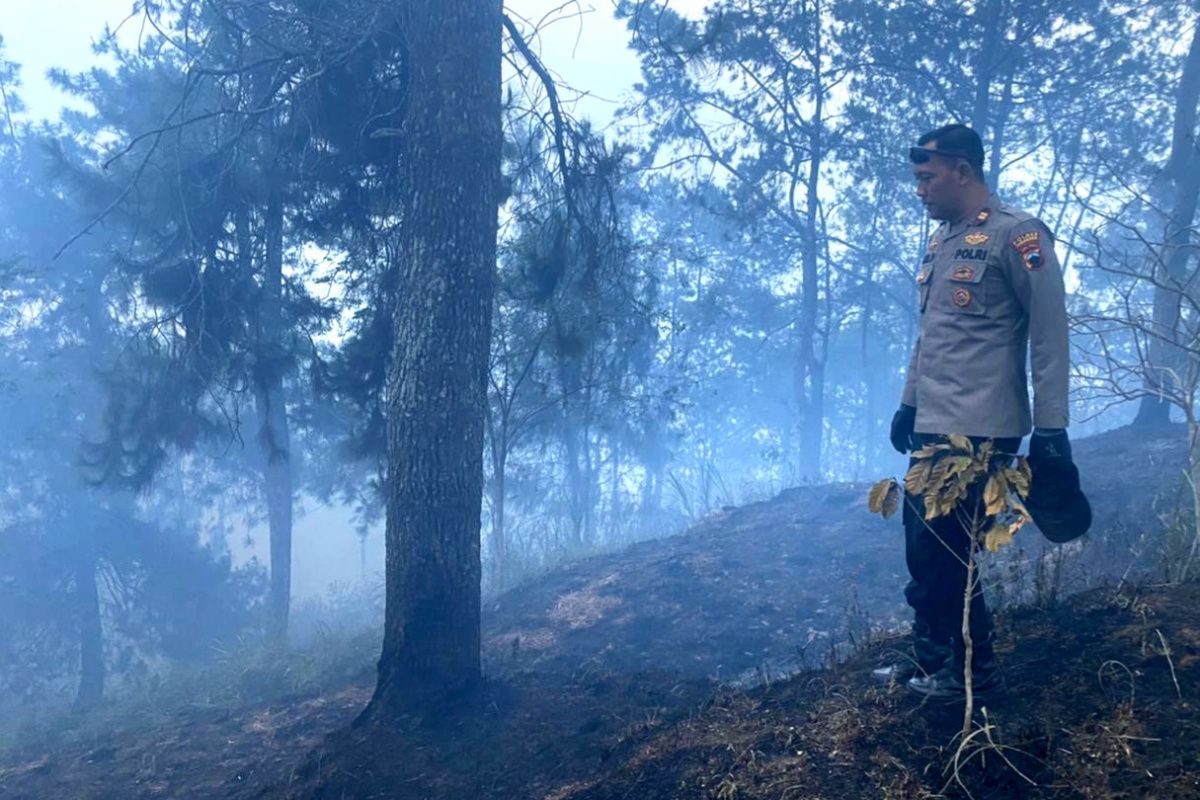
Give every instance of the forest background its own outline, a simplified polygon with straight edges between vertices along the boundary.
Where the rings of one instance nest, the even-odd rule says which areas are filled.
[[[901,467],[886,438],[916,328],[915,271],[931,229],[913,192],[905,150],[920,132],[955,120],[984,134],[989,180],[1006,201],[1041,216],[1056,233],[1072,315],[1072,436],[1183,419],[1196,451],[1195,395],[1200,372],[1193,236],[1200,173],[1195,134],[1200,62],[1196,4],[1179,2],[720,2],[703,9],[625,0],[603,10],[622,29],[642,75],[601,130],[527,45],[575,35],[577,4],[543,20],[510,14],[504,42],[503,184],[484,436],[483,588],[491,596],[565,560],[676,532],[713,511],[803,484],[866,480]],[[57,120],[24,113],[21,64],[0,63],[5,115],[0,131],[0,431],[8,445],[0,456],[0,693],[5,704],[40,704],[69,694],[82,706],[98,703],[107,686],[148,680],[166,664],[210,658],[214,643],[254,633],[297,641],[313,633],[292,610],[297,525],[312,513],[324,555],[340,550],[367,580],[340,612],[369,626],[383,607],[369,577],[383,559],[366,548],[384,515],[387,381],[395,340],[404,166],[400,161],[409,67],[394,5],[374,1],[167,0],[139,3],[117,32],[97,39],[101,68],[51,73],[73,103]]]

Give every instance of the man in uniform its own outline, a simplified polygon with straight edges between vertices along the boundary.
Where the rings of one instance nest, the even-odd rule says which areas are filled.
[[[910,152],[917,193],[932,219],[940,221],[917,272],[921,320],[900,405],[891,425],[891,443],[900,452],[914,451],[951,433],[967,435],[976,444],[993,438],[1000,463],[1009,463],[1031,428],[1030,455],[1043,459],[1070,459],[1068,424],[1068,334],[1063,279],[1049,229],[1037,218],[1004,204],[988,190],[983,173],[984,153],[978,133],[963,125],[949,125],[922,135]],[[936,697],[962,696],[965,650],[961,633],[969,535],[955,513],[926,522],[921,497],[908,494],[905,499],[906,558],[911,578],[904,595],[914,612],[914,658],[875,671],[876,679],[903,681],[916,693]],[[992,640],[992,623],[980,589],[971,600],[974,686],[981,691],[995,686],[998,676]],[[1027,355],[1032,365],[1033,405],[1031,416],[1026,373]]]

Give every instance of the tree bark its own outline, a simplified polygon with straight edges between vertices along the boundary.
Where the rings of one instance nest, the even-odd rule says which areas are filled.
[[[618,437],[614,436],[608,438],[610,452],[610,476],[611,481],[610,490],[609,527],[607,539],[610,544],[620,540],[623,531],[622,518],[621,465],[621,451]]]
[[[98,590],[96,582],[96,561],[94,557],[87,556],[81,558],[76,568],[75,583],[78,603],[80,630],[80,681],[75,703],[77,709],[82,710],[94,707],[100,702],[103,696],[105,677],[105,669],[103,657],[103,633]]]
[[[817,335],[820,289],[818,234],[819,188],[824,147],[824,103],[822,36],[823,18],[819,2],[815,8],[814,98],[814,108],[809,137],[810,157],[808,173],[805,179],[806,205],[803,223],[804,251],[802,255],[801,305],[797,333],[799,337],[795,379],[795,390],[800,410],[800,453],[799,466],[802,479],[812,481],[820,479],[822,464],[823,406],[823,365],[817,352]]]
[[[1013,90],[1015,66],[1010,63],[1004,77],[1004,86],[999,104],[992,115],[993,119],[989,158],[988,177],[993,191],[999,191],[1001,174],[1003,163],[1003,152],[1005,140],[1005,130],[1013,109]]]
[[[283,381],[285,349],[282,339],[283,327],[282,295],[283,203],[279,190],[274,188],[269,195],[266,212],[266,256],[263,275],[263,289],[258,318],[260,336],[255,399],[260,428],[258,437],[264,458],[264,489],[268,512],[270,567],[269,623],[272,636],[286,640],[289,620],[293,515],[293,482],[290,455],[290,436]]]
[[[1132,424],[1134,428],[1146,429],[1164,426],[1169,420],[1170,402],[1159,393],[1170,378],[1166,370],[1178,365],[1178,354],[1170,343],[1179,322],[1179,293],[1163,286],[1184,282],[1190,255],[1190,231],[1196,212],[1196,194],[1200,186],[1200,161],[1196,153],[1196,123],[1198,102],[1200,98],[1200,26],[1194,32],[1177,91],[1171,152],[1151,192],[1150,203],[1163,210],[1163,244],[1161,250],[1151,255],[1150,271],[1158,281],[1154,290],[1153,329],[1168,342],[1156,336],[1151,341],[1142,383],[1147,393],[1140,402],[1137,414]]]
[[[394,353],[387,384],[388,445],[385,632],[375,693],[365,717],[404,711],[443,711],[447,702],[469,693],[480,682],[480,532],[483,473],[483,439],[500,187],[501,105],[501,4],[495,0],[411,0],[398,6],[406,50],[407,94],[398,156],[401,181],[399,261]]]
[[[983,17],[980,31],[983,37],[982,47],[977,50],[978,58],[974,65],[974,93],[971,117],[971,125],[980,136],[987,140],[990,118],[990,105],[992,84],[1002,45],[1004,30],[1001,25],[1003,0],[989,0],[982,11]],[[998,150],[993,143],[993,151]]]
[[[492,590],[498,594],[508,587],[510,564],[510,560],[506,524],[506,491],[507,443],[508,439],[507,420],[503,420],[498,435],[492,436],[491,449],[493,470],[492,481],[492,527],[491,532],[492,554],[494,569]]]

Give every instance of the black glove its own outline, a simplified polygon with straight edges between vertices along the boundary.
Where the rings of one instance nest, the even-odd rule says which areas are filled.
[[[1050,429],[1036,428],[1030,439],[1028,462],[1033,475],[1030,491],[1026,499],[1028,505],[1032,508],[1051,509],[1058,508],[1071,497],[1080,492],[1078,470],[1072,462],[1071,446],[1065,429]]]
[[[1030,456],[1029,462],[1033,477],[1025,503],[1031,510],[1059,508],[1071,498],[1081,492],[1078,468],[1069,460],[1058,458],[1046,458]]]
[[[902,403],[894,415],[891,423],[890,440],[895,450],[900,453],[907,453],[911,448],[911,437],[914,430],[916,415],[916,408]]]
[[[1061,460],[1067,462],[1072,461],[1072,453],[1069,439],[1065,429],[1053,429],[1035,428],[1030,440],[1029,453],[1031,461],[1042,461]]]

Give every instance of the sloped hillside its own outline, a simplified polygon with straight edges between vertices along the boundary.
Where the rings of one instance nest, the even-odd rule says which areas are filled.
[[[898,518],[886,521],[866,512],[867,483],[789,489],[771,500],[719,512],[681,535],[637,544],[623,551],[576,562],[506,594],[489,608],[485,636],[492,673],[531,668],[568,673],[585,668],[627,672],[659,668],[689,676],[725,679],[772,664],[821,664],[835,645],[859,642],[873,628],[894,629],[909,618],[901,593],[907,577],[903,553],[903,536]],[[1183,427],[1173,426],[1156,439],[1121,429],[1074,443],[1083,485],[1092,502],[1096,524],[1087,538],[1058,553],[1032,528],[1022,532],[1017,547],[994,571],[1010,597],[1029,599],[1039,590],[1038,559],[1057,559],[1058,587],[1042,586],[1041,592],[1063,594],[1127,577],[1160,575],[1162,515],[1176,499],[1171,485],[1180,485],[1185,456]]]
[[[755,800],[843,798],[1021,800],[1191,800],[1200,796],[1200,632],[1195,612],[1200,603],[1200,586],[1193,584],[1144,590],[1092,591],[1048,612],[1024,611],[1007,620],[1000,644],[1005,687],[986,696],[975,734],[960,751],[956,744],[962,721],[962,704],[922,702],[902,688],[872,686],[868,671],[881,654],[878,649],[830,671],[806,673],[793,681],[748,692],[719,694],[700,712],[624,747],[617,766],[552,797],[586,800],[705,798]]]
[[[386,730],[347,727],[372,690],[369,658],[338,681],[234,708],[210,707],[202,698],[154,719],[9,753],[0,762],[0,796],[7,798],[547,798],[585,800],[628,798],[917,798],[962,793],[946,771],[959,712],[920,704],[902,690],[871,687],[866,673],[903,639],[880,637],[878,628],[902,629],[907,616],[900,597],[905,577],[899,524],[866,513],[866,484],[793,489],[767,501],[715,514],[686,533],[577,562],[507,593],[487,609],[485,636],[489,681],[477,703],[434,720],[405,719]],[[1200,672],[1196,585],[1140,590],[1129,584],[1089,592],[1046,610],[1023,611],[1000,622],[1000,644],[1008,688],[988,703],[994,740],[1010,750],[979,752],[959,774],[975,798],[1179,798],[1199,796],[1200,715],[1195,714]],[[1176,428],[1164,439],[1149,439],[1118,431],[1076,443],[1076,455],[1096,513],[1097,527],[1081,546],[1045,552],[1035,530],[1021,533],[1022,548],[995,572],[1009,596],[1030,592],[1047,557],[1058,559],[1059,590],[1077,589],[1085,578],[1154,575],[1160,568],[1164,502],[1183,465],[1183,432]],[[833,652],[850,657],[828,669]]]

